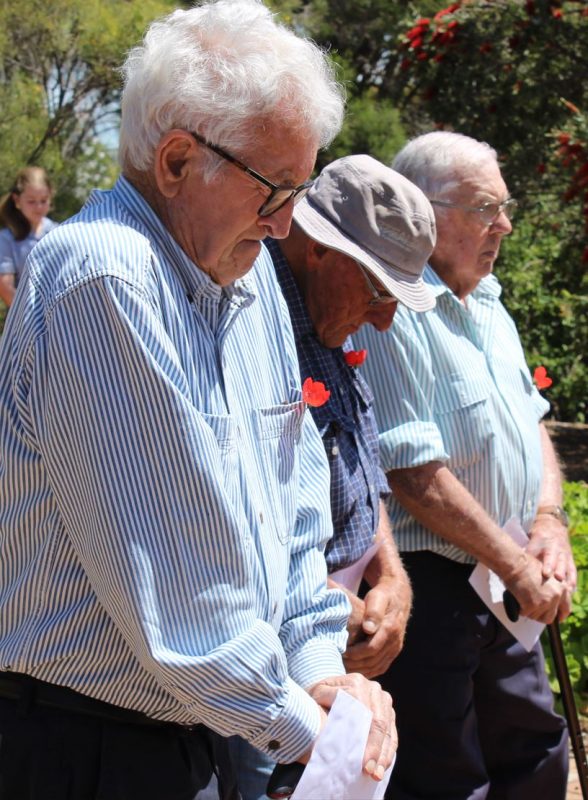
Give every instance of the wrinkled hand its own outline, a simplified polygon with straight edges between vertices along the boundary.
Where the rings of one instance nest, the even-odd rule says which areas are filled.
[[[387,576],[381,578],[365,597],[363,603],[363,615],[360,628],[361,635],[350,636],[344,658],[346,669],[353,672],[359,672],[367,678],[373,678],[384,673],[402,648],[411,605],[411,592],[408,583]]]
[[[520,605],[521,614],[529,618],[545,624],[550,624],[557,617],[561,620],[569,615],[571,608],[571,594],[566,583],[559,580],[554,575],[546,579],[543,573],[543,563],[528,550],[524,565],[508,578],[504,580],[505,585],[517,599]]]
[[[577,583],[577,573],[567,529],[562,523],[551,515],[541,514],[536,519],[531,529],[527,551],[538,559],[542,564],[544,578],[554,577],[565,584],[570,596],[575,591]]]
[[[324,679],[308,690],[312,698],[324,709],[330,709],[340,688],[344,690],[368,707],[372,713],[372,719],[363,761],[363,771],[375,780],[381,780],[392,761],[393,756],[397,748],[397,734],[395,724],[395,716],[390,695],[382,689],[378,683],[371,681],[356,673]]]

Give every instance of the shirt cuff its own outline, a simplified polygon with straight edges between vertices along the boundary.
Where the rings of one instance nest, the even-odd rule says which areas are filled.
[[[316,638],[306,643],[292,655],[288,657],[288,673],[298,685],[305,688],[309,688],[325,678],[345,674],[345,670],[341,654],[345,647],[347,636],[347,630],[342,630],[337,640]]]
[[[289,678],[285,684],[286,701],[278,717],[262,732],[249,739],[250,744],[280,763],[289,763],[295,761],[312,746],[320,731],[321,720],[319,707],[309,694]]]
[[[435,461],[448,461],[449,455],[445,449],[439,429],[433,422],[416,424],[413,422],[396,427],[379,435],[381,465],[386,472],[396,469],[401,469],[419,466]]]

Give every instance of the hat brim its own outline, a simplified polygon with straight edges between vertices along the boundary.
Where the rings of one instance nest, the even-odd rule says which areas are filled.
[[[391,267],[355,241],[347,236],[335,225],[312,206],[304,197],[295,207],[293,217],[308,236],[327,247],[338,251],[358,261],[373,274],[386,290],[410,309],[419,312],[430,310],[435,307],[436,299],[421,277],[405,272],[400,268]]]

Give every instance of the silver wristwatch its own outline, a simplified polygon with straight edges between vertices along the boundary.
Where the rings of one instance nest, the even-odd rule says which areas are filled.
[[[569,527],[569,518],[564,508],[559,505],[548,505],[546,506],[540,506],[537,510],[537,516],[543,514],[547,514],[552,516],[562,523],[565,527]]]

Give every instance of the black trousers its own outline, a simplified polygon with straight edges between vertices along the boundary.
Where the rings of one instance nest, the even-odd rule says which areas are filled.
[[[59,708],[47,707],[35,701],[34,692],[26,693],[18,700],[0,697],[0,800],[192,800],[199,789],[207,785],[213,772],[219,772],[218,763],[227,764],[223,739],[202,726],[192,730],[169,724],[145,725],[125,722]],[[219,799],[224,800],[239,800],[231,775],[224,772],[219,779]]]
[[[398,757],[385,798],[392,800],[561,800],[566,797],[568,736],[564,720],[553,711],[553,697],[546,677],[540,643],[528,653],[493,616],[468,583],[472,568],[427,552],[403,554],[403,561],[413,584],[414,604],[402,652],[379,682],[393,695],[399,736]]]

